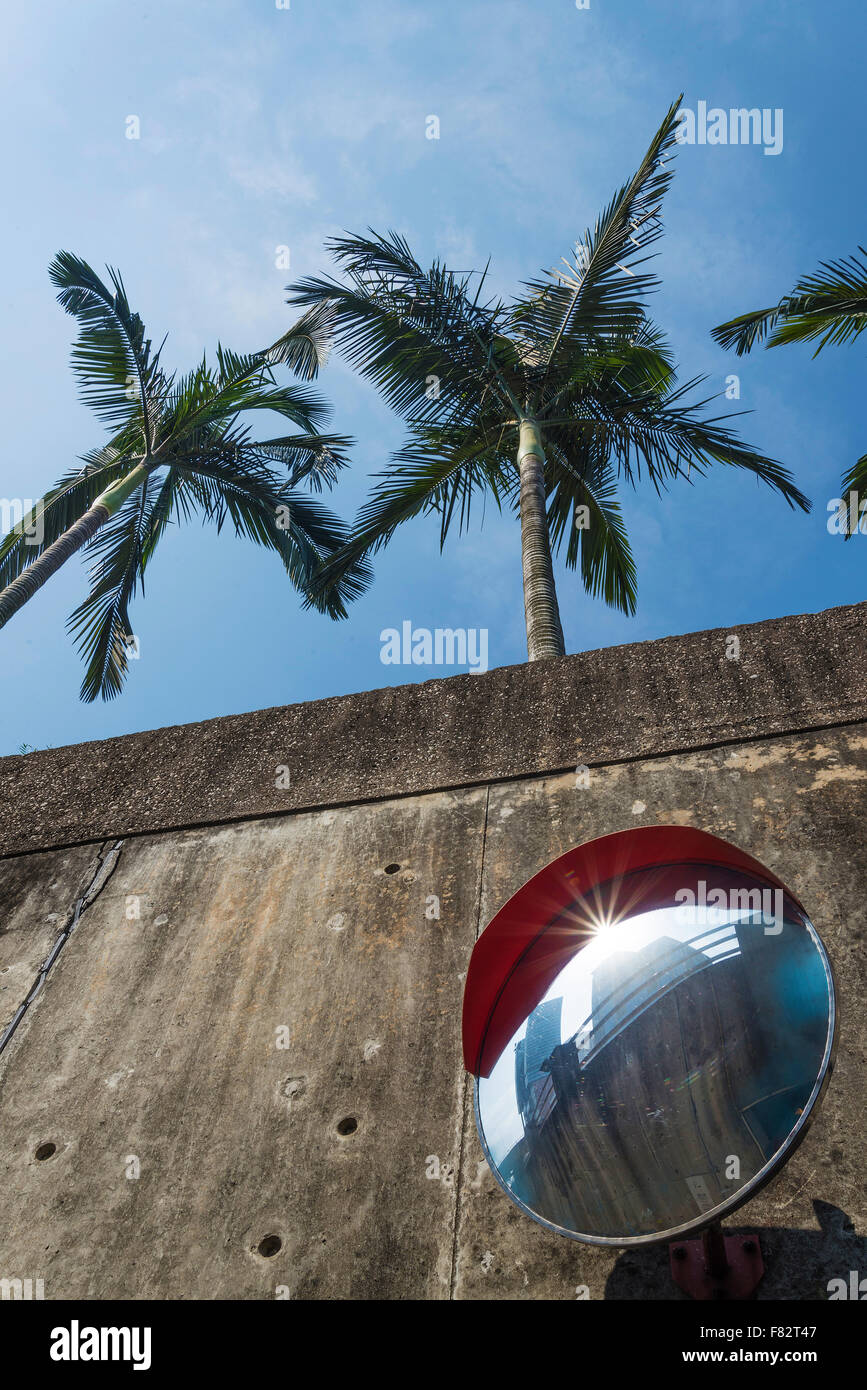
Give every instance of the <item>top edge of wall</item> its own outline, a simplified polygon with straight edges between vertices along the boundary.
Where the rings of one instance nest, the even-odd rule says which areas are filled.
[[[103,839],[400,796],[709,747],[867,719],[867,602],[829,610],[592,651],[548,661],[341,696],[0,759],[0,857]],[[732,637],[739,639],[739,658],[732,659]]]

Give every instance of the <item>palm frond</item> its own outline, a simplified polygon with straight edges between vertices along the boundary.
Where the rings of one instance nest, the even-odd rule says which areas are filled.
[[[659,285],[658,277],[646,272],[636,273],[636,267],[647,262],[647,250],[662,236],[661,202],[674,174],[669,166],[676,142],[679,98],[668,111],[634,177],[616,193],[595,224],[576,244],[574,257],[541,279],[527,283],[528,294],[516,302],[513,312],[514,329],[530,338],[543,354],[546,365],[554,362],[559,354],[568,355],[602,338],[625,337],[638,328],[644,317],[646,296]]]
[[[100,530],[85,551],[94,562],[90,571],[91,588],[87,597],[70,615],[67,627],[87,665],[80,693],[82,701],[91,702],[99,696],[108,701],[120,694],[128,669],[127,640],[133,636],[129,616],[129,606],[141,579],[143,551],[148,533],[151,512],[161,489],[156,474],[151,474],[143,485]]]
[[[787,306],[791,301],[785,299],[776,305],[763,309],[751,311],[711,330],[711,336],[722,347],[728,350],[734,347],[738,356],[749,353],[753,347],[764,342],[787,311]]]
[[[334,309],[330,299],[324,299],[316,303],[279,339],[264,354],[269,363],[286,365],[298,376],[307,381],[315,379],[320,369],[325,366],[331,353],[334,337]]]
[[[311,607],[336,619],[347,617],[349,604],[366,592],[372,581],[372,570],[364,556],[354,556],[341,563],[339,575],[333,575],[328,585],[322,585],[321,576],[337,555],[343,554],[350,539],[348,527],[308,494],[295,489],[288,504],[289,539],[304,552],[306,566],[308,559],[314,566],[304,589],[304,608]]]
[[[719,345],[727,349],[734,347],[738,355],[743,355],[762,342],[768,347],[794,342],[821,339],[816,349],[816,354],[829,344],[840,344],[855,339],[867,326],[867,252],[859,246],[859,254],[833,261],[822,262],[818,271],[800,280],[792,292],[770,308],[747,313],[713,329],[712,336]]]
[[[392,456],[389,468],[374,476],[370,498],[360,510],[347,544],[322,567],[318,581],[325,588],[343,575],[345,568],[384,547],[401,524],[419,515],[432,512],[439,514],[441,548],[455,520],[461,532],[469,526],[473,499],[489,492],[498,506],[516,488],[516,471],[513,455],[517,434],[505,451],[496,439],[471,425],[446,431],[417,423],[412,428],[409,442]]]
[[[266,440],[258,440],[249,446],[260,458],[281,463],[289,469],[289,486],[294,487],[305,481],[315,492],[321,492],[324,486],[330,489],[335,485],[340,471],[349,466],[348,451],[354,441],[349,436],[318,434],[289,436]]]
[[[377,386],[387,403],[404,417],[435,419],[454,411],[456,403],[466,397],[471,409],[484,389],[492,391],[511,409],[507,376],[518,359],[513,344],[501,332],[507,317],[501,303],[482,300],[484,276],[458,275],[437,260],[426,272],[412,256],[404,240],[394,232],[383,238],[371,233],[369,237],[341,237],[328,243],[334,258],[347,275],[347,283],[328,277],[310,277],[290,287],[290,303],[315,309],[327,305],[330,336],[356,370]]]
[[[196,431],[226,430],[241,413],[254,410],[272,410],[288,419],[308,433],[315,433],[320,422],[328,416],[329,408],[319,395],[301,387],[275,384],[271,369],[261,354],[237,355],[218,345],[216,365],[211,366],[205,357],[193,371],[175,379],[165,399],[161,420],[161,457],[169,458],[182,440],[185,444]]]
[[[630,615],[636,611],[637,579],[635,565],[618,498],[618,482],[616,472],[592,444],[579,467],[554,446],[547,449],[546,482],[549,490],[548,521],[553,552],[558,552],[567,536],[566,564],[571,570],[579,567],[585,592]]]
[[[159,377],[159,352],[153,355],[140,316],[131,310],[120,275],[109,267],[108,272],[113,290],[109,289],[86,262],[69,252],[61,251],[49,267],[50,278],[59,291],[57,298],[63,308],[78,320],[79,334],[71,353],[72,369],[79,382],[81,398],[104,422],[114,428],[135,423],[140,426],[145,453],[152,448],[154,424],[151,392]]]
[[[295,588],[303,595],[306,607],[312,605],[334,618],[346,617],[347,604],[367,589],[371,579],[370,567],[361,559],[347,566],[336,584],[326,594],[314,581],[314,575],[348,542],[348,528],[320,503],[279,479],[262,461],[249,454],[239,456],[230,448],[222,457],[216,447],[190,465],[173,467],[185,495],[220,533],[227,520],[231,520],[235,533],[278,553]]]
[[[618,382],[615,389],[599,394],[594,404],[593,433],[626,481],[634,485],[644,473],[657,491],[664,489],[674,478],[705,474],[711,462],[731,466],[754,473],[757,479],[779,493],[791,507],[809,511],[812,503],[796,486],[789,471],[783,465],[740,442],[725,422],[736,417],[730,414],[709,418],[700,413],[713,397],[686,404],[682,397],[702,382],[699,377],[660,397],[656,392],[623,391]],[[548,422],[546,431],[564,446],[569,436],[585,438],[589,420],[579,412],[574,418]]]
[[[603,342],[558,364],[557,370],[549,372],[543,385],[537,388],[535,418],[541,422],[576,408],[584,401],[593,403],[599,386],[603,391],[615,389],[631,394],[664,396],[675,387],[676,373],[673,356],[663,335],[647,320],[627,339],[614,338],[607,343]]]
[[[848,498],[850,492],[855,492],[860,504],[861,500],[867,498],[867,454],[860,457],[847,474],[843,477],[841,486],[844,498]],[[846,539],[859,532],[854,529],[848,529],[844,532]],[[861,522],[861,517],[859,511],[859,529]],[[847,529],[848,527],[848,511],[847,513]]]

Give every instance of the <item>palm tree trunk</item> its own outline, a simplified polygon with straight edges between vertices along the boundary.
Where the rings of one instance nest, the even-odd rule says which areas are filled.
[[[93,537],[101,527],[120,507],[123,503],[146,479],[150,468],[143,463],[138,465],[124,478],[107,488],[81,517],[0,593],[0,629],[29,600],[64,563]]]
[[[554,579],[545,501],[544,456],[539,428],[533,420],[521,420],[518,456],[520,483],[520,500],[523,582],[528,658],[532,661],[565,655],[565,648]]]

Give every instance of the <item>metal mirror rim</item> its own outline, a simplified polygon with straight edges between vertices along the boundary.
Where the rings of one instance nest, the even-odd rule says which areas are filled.
[[[834,1068],[837,1044],[838,1018],[836,982],[833,968],[822,938],[797,897],[758,861],[718,837],[699,831],[701,838],[723,850],[731,850],[745,868],[748,860],[764,878],[777,883],[802,912],[823,966],[827,983],[829,1019],[825,1048],[816,1081],[801,1115],[782,1145],[753,1178],[723,1203],[678,1226],[641,1236],[598,1236],[572,1231],[546,1219],[517,1197],[501,1177],[486,1140],[480,1112],[479,1092],[480,1076],[474,1072],[474,1114],[477,1131],[486,1160],[498,1184],[513,1203],[539,1225],[561,1236],[587,1244],[620,1248],[650,1246],[684,1238],[720,1221],[746,1204],[774,1178],[794,1154],[804,1138],[820,1105]],[[493,918],[489,926],[493,926],[505,911],[534,884],[576,853],[570,850],[528,881]],[[622,841],[647,829],[679,831],[682,827],[640,827],[600,839]],[[601,841],[588,841],[577,849],[588,850]],[[556,911],[537,939],[560,914]],[[492,1018],[493,1008],[483,1031],[483,1037]],[[519,965],[520,957],[510,968],[509,974]],[[591,883],[580,896],[593,889]]]

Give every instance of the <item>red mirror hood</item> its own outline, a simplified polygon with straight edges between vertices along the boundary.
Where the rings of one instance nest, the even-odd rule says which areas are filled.
[[[534,876],[507,901],[480,936],[472,952],[466,982],[463,1011],[463,1051],[465,1068],[476,1075],[488,1076],[501,1053],[528,1013],[543,997],[576,946],[576,937],[592,935],[571,913],[558,928],[548,931],[550,950],[538,949],[517,985],[510,987],[517,964],[554,922],[583,900],[593,902],[593,891],[606,884],[605,900],[621,899],[634,912],[671,902],[674,889],[683,884],[683,866],[688,864],[744,872],[751,878],[785,891],[792,902],[801,906],[782,882],[748,854],[716,836],[688,827],[659,825],[618,832],[588,842],[565,853]],[[627,876],[656,867],[660,872],[641,875],[633,884]]]

